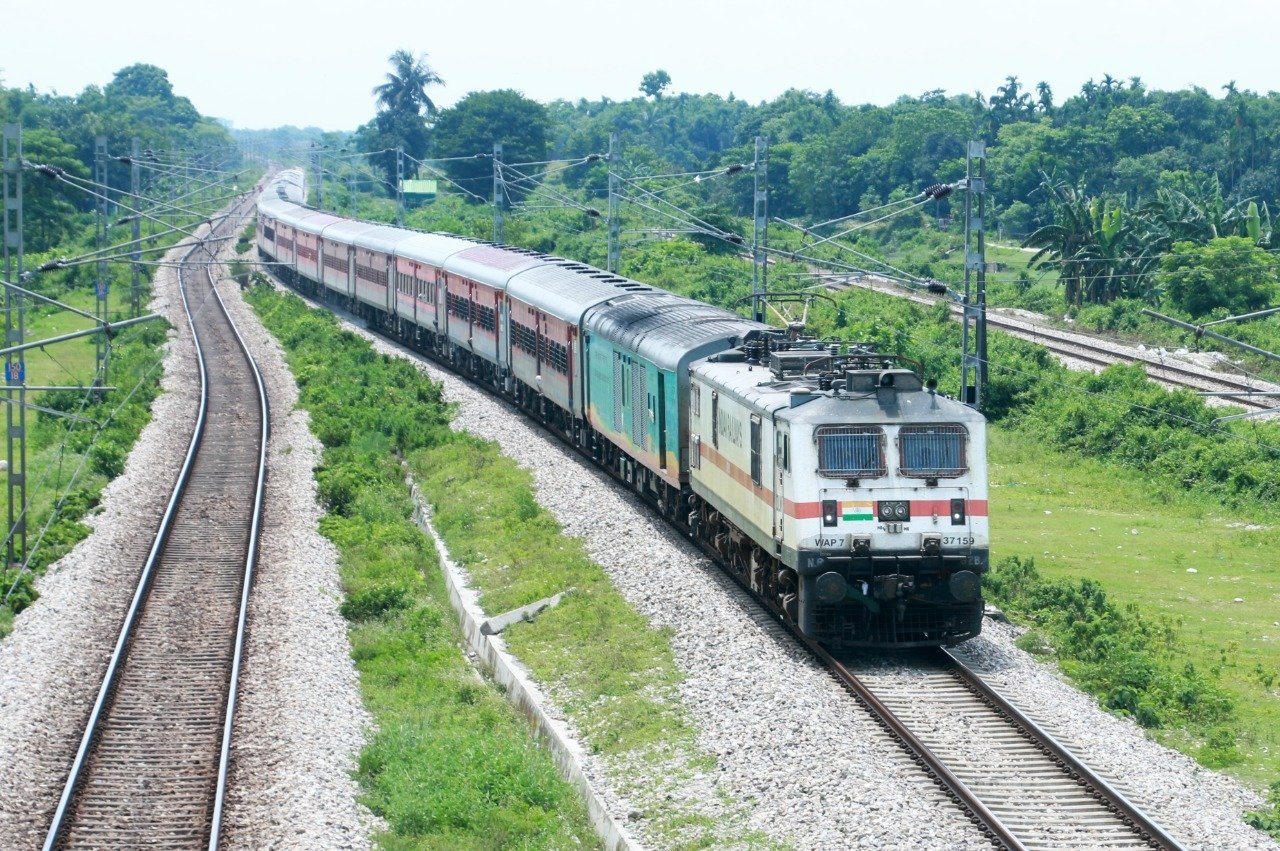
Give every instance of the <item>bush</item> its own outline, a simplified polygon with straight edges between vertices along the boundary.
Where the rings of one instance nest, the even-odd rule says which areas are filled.
[[[1031,285],[1024,291],[1018,293],[1015,304],[1022,309],[1048,315],[1059,315],[1065,308],[1062,294],[1059,288],[1051,284],[1042,284]]]
[[[341,614],[350,621],[363,621],[383,616],[388,613],[407,608],[412,604],[411,594],[404,586],[377,586],[350,594],[340,607]]]
[[[93,470],[109,479],[113,479],[123,471],[129,450],[112,439],[103,437],[90,451],[91,462]]]
[[[1211,677],[1181,659],[1185,657],[1173,625],[1166,619],[1150,620],[1133,605],[1122,607],[1110,602],[1101,586],[1093,580],[1045,580],[1035,568],[1034,561],[1013,556],[1000,561],[985,583],[990,597],[1035,625],[1019,639],[1018,644],[1030,652],[1054,652],[1064,670],[1112,712],[1131,717],[1144,727],[1155,728],[1174,722],[1206,731],[1206,744],[1199,754],[1202,763],[1220,768],[1239,760],[1233,725],[1236,721],[1234,698]]]
[[[1245,814],[1244,820],[1251,826],[1268,834],[1280,841],[1280,780],[1271,784],[1268,794],[1267,803],[1262,809]]]
[[[39,598],[39,594],[34,585],[34,576],[31,570],[20,571],[12,568],[0,571],[0,598],[9,593],[7,607],[15,614],[21,611]],[[9,594],[11,586],[14,590]]]

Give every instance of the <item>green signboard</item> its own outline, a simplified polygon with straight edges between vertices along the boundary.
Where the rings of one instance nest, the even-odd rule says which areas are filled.
[[[437,181],[432,179],[407,179],[402,181],[402,192],[406,195],[429,196],[435,196],[437,193]]]

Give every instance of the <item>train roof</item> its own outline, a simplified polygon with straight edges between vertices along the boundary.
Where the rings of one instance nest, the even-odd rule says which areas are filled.
[[[257,204],[259,212],[273,218],[280,218],[291,215],[295,216],[302,208],[291,202],[263,194]]]
[[[356,237],[379,226],[373,223],[344,219],[326,227],[322,234],[325,239],[343,242],[349,244],[355,244]]]
[[[730,359],[723,355],[696,362],[689,368],[692,375],[717,387],[762,413],[776,412],[778,418],[812,425],[838,423],[885,425],[908,423],[985,423],[985,417],[974,409],[944,395],[925,390],[916,373],[902,369],[865,370],[867,386],[857,390],[843,392],[838,396],[831,391],[819,391],[816,378],[790,377],[779,380],[767,364],[751,364],[739,358]],[[891,373],[904,388],[876,392],[881,376]]]
[[[344,221],[343,218],[327,213],[299,207],[297,215],[289,217],[290,223],[298,230],[318,236],[329,226]]]
[[[290,169],[278,173],[273,178],[268,188],[277,199],[300,205],[305,204],[305,172],[300,169]]]
[[[674,370],[694,356],[700,356],[737,344],[749,331],[768,327],[719,308],[659,290],[626,294],[599,304],[590,309],[584,320],[587,330],[647,359],[663,369]]]
[[[549,258],[547,263],[519,272],[510,279],[507,289],[509,295],[563,320],[577,324],[588,309],[608,299],[636,292],[662,292],[654,288],[584,264],[558,258]]]
[[[511,277],[517,273],[548,262],[546,255],[533,251],[506,246],[498,246],[486,244],[475,244],[451,255],[444,265],[445,271],[504,290]]]
[[[443,267],[448,257],[457,252],[476,245],[476,241],[454,235],[438,233],[414,233],[396,246],[396,255],[407,260],[422,262],[438,267]]]
[[[389,255],[395,252],[396,246],[414,235],[413,231],[408,231],[388,225],[374,224],[371,227],[356,234],[350,242],[361,249],[378,252]]]

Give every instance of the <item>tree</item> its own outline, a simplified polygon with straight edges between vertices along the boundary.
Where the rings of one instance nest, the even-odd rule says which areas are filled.
[[[63,183],[42,175],[27,176],[24,189],[25,201],[26,249],[35,252],[48,250],[73,233],[75,225],[76,201],[83,202],[83,196]],[[33,162],[60,168],[73,177],[87,180],[90,176],[89,169],[75,157],[75,147],[65,142],[53,132],[45,129],[28,129],[23,132],[24,158]]]
[[[1152,281],[1156,260],[1152,242],[1144,237],[1143,222],[1124,205],[1098,196],[1089,197],[1081,184],[1072,185],[1046,178],[1041,188],[1049,197],[1054,220],[1038,228],[1023,241],[1023,245],[1041,249],[1031,258],[1031,263],[1058,270],[1066,302],[1075,305],[1086,303],[1106,304],[1120,297],[1153,298]]]
[[[1036,86],[1037,95],[1036,108],[1042,113],[1048,115],[1052,115],[1054,111],[1053,97],[1053,93],[1050,85],[1044,81],[1039,81]]]
[[[385,173],[387,185],[393,186],[396,179],[396,148],[416,159],[423,159],[428,152],[429,140],[424,112],[429,116],[436,106],[425,91],[429,85],[443,85],[444,80],[429,66],[425,52],[416,57],[402,48],[388,57],[393,69],[386,74],[386,81],[372,89],[379,110],[373,120],[356,131],[358,150],[375,153],[371,158],[372,164]]]
[[[393,69],[386,74],[386,81],[372,90],[380,107],[390,111],[403,114],[422,115],[425,109],[426,116],[437,110],[435,105],[425,91],[429,85],[444,85],[444,80],[428,65],[426,52],[415,57],[408,51],[401,49],[396,51],[388,57]]]
[[[166,71],[154,65],[139,63],[126,67],[116,72],[112,81],[104,89],[104,93],[108,98],[117,97],[150,97],[162,100],[172,100],[174,96],[171,84]]]
[[[1212,240],[1204,246],[1189,242],[1175,243],[1172,254],[1163,259],[1157,279],[1171,304],[1198,318],[1222,309],[1229,314],[1240,314],[1272,306],[1280,289],[1280,260],[1245,237],[1230,236]]]
[[[670,86],[671,80],[670,76],[663,68],[658,70],[645,74],[639,88],[646,96],[652,97],[656,100],[661,99],[663,91]]]
[[[470,93],[454,106],[441,111],[432,130],[436,153],[444,158],[460,157],[467,158],[443,164],[447,174],[469,191],[478,195],[491,196],[492,182],[492,161],[485,156],[492,151],[495,142],[504,146],[504,160],[510,163],[546,160],[549,121],[545,107],[512,89]]]

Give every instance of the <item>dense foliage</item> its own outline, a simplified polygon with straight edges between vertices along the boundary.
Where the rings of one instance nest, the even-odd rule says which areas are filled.
[[[0,123],[15,122],[23,127],[24,158],[33,163],[57,166],[76,178],[90,178],[93,173],[95,137],[107,136],[110,161],[107,171],[109,186],[129,186],[130,166],[116,159],[128,155],[132,138],[139,138],[142,150],[196,156],[203,152],[218,152],[218,162],[224,162],[232,142],[228,131],[214,120],[201,116],[189,100],[174,93],[165,71],[153,65],[135,64],[117,71],[111,82],[102,87],[90,85],[77,96],[40,93],[34,89],[0,88]],[[92,210],[95,202],[93,196],[48,176],[29,173],[26,178],[26,250],[37,253],[52,248],[83,224],[75,216]],[[159,179],[153,170],[144,168],[145,192],[150,191],[151,181]]]

